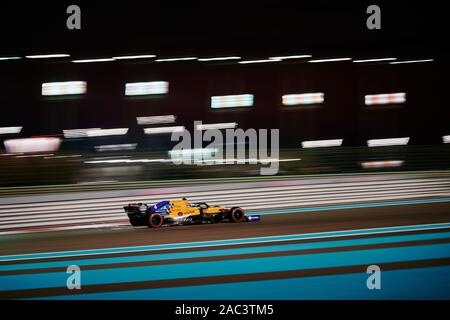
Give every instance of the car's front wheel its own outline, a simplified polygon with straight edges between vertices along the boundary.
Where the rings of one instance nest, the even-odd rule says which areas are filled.
[[[152,213],[154,214],[150,214],[148,218],[148,226],[151,228],[160,228],[163,223],[163,217],[158,213]]]
[[[229,220],[236,223],[241,222],[243,221],[245,217],[245,213],[244,212],[241,208],[237,207],[236,208],[232,208],[229,213]]]

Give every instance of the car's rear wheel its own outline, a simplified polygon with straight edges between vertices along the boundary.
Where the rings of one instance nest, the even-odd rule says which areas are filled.
[[[245,213],[244,212],[241,208],[237,207],[231,209],[229,215],[229,220],[232,222],[236,223],[241,222],[243,221],[245,217]]]
[[[160,228],[163,223],[163,217],[158,213],[152,213],[148,218],[148,226],[151,228]]]
[[[134,218],[130,218],[129,220],[131,225],[134,226],[138,226],[143,224],[139,221],[139,219]]]

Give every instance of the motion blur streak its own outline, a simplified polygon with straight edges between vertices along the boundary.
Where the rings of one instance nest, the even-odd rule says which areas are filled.
[[[292,55],[288,56],[281,56],[269,57],[269,59],[277,60],[281,60],[296,59],[308,58],[313,57],[310,55]]]
[[[250,64],[259,63],[263,63],[278,62],[282,60],[277,59],[261,59],[259,60],[248,60],[237,62],[240,64]]]
[[[181,57],[179,58],[166,58],[156,59],[155,62],[168,62],[185,61],[196,60],[199,58],[195,57]]]
[[[120,56],[112,57],[113,59],[120,60],[137,59],[144,59],[153,58],[157,56],[155,55],[132,55],[128,56]]]
[[[394,178],[383,180],[379,175],[376,180],[369,176],[333,178],[330,182],[319,179],[304,179],[285,181],[222,184],[209,184],[205,187],[181,187],[128,191],[129,196],[124,196],[123,192],[116,193],[112,192],[94,193],[94,200],[89,200],[90,193],[73,194],[67,197],[62,194],[49,197],[28,197],[20,197],[0,198],[0,225],[0,231],[5,232],[17,231],[26,232],[47,231],[52,228],[71,227],[97,227],[102,223],[119,225],[127,225],[127,218],[121,206],[129,202],[139,202],[154,203],[165,199],[186,197],[193,201],[207,201],[208,203],[229,206],[238,205],[246,210],[261,213],[268,213],[274,209],[294,209],[290,212],[301,212],[310,211],[316,208],[334,206],[333,209],[343,206],[358,204],[370,206],[374,203],[433,198],[445,198],[450,196],[450,183],[446,174],[431,177],[408,177],[406,180],[404,175],[393,175]],[[126,159],[121,161],[131,161]]]
[[[113,58],[97,58],[93,59],[86,59],[72,60],[73,63],[89,63],[104,62],[108,62],[115,61],[115,59]]]
[[[176,116],[174,115],[165,115],[161,116],[156,116],[138,117],[136,118],[138,125],[154,124],[173,123],[176,121]]]
[[[353,59],[351,58],[332,58],[330,59],[320,59],[310,60],[307,62],[312,63],[319,63],[330,62],[334,62],[349,61]]]
[[[14,56],[12,57],[0,57],[0,61],[13,60],[19,60],[23,58],[18,56]]]
[[[435,60],[433,59],[422,59],[420,60],[412,60],[400,61],[390,62],[390,64],[402,64],[419,63],[428,62],[432,62]]]
[[[442,137],[443,141],[443,143],[450,143],[450,135],[447,135]]]
[[[22,131],[22,127],[0,127],[0,134],[16,134],[21,132]]]
[[[389,93],[387,94],[366,95],[365,98],[365,104],[368,105],[374,105],[395,104],[400,104],[405,102],[406,100],[406,93]]]
[[[367,59],[357,60],[353,60],[354,63],[362,63],[375,62],[390,61],[397,60],[397,58],[379,58],[375,59]]]
[[[4,143],[7,153],[19,153],[24,152],[22,153],[43,152],[54,151],[58,150],[61,143],[61,139],[57,138],[50,138],[33,138],[15,139],[5,140]]]
[[[396,138],[376,139],[372,139],[367,141],[367,145],[370,147],[390,146],[407,145],[409,141],[410,137],[405,137],[403,138]]]
[[[238,56],[230,56],[228,57],[222,57],[204,58],[200,58],[197,60],[203,62],[216,61],[235,60],[238,60],[242,58]]]
[[[42,96],[75,95],[82,94],[86,93],[87,88],[86,82],[82,81],[67,81],[63,82],[42,83]]]
[[[343,139],[331,139],[329,140],[325,140],[307,141],[303,141],[302,143],[302,147],[304,148],[308,148],[327,147],[334,147],[341,146],[343,142]]]
[[[68,54],[43,54],[41,55],[29,55],[25,56],[26,58],[31,59],[42,59],[55,58],[59,58],[70,57],[70,55]]]
[[[324,101],[324,94],[322,93],[306,93],[304,94],[295,94],[283,95],[282,97],[282,101],[283,105],[289,106],[298,105],[319,104],[323,103]]]
[[[155,81],[151,82],[142,82],[130,83],[126,83],[125,88],[125,95],[128,96],[151,95],[156,94],[164,94],[168,93],[168,89],[169,83],[165,81]]]
[[[98,129],[100,130],[95,129],[86,131],[86,135],[89,137],[100,137],[107,136],[122,135],[126,135],[129,129],[127,128],[115,128],[113,129]]]

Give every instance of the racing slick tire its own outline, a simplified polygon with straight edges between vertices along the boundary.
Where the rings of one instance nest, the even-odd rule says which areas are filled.
[[[238,207],[234,207],[233,209],[232,207],[229,213],[229,219],[231,222],[238,223],[244,221],[245,215],[244,211],[240,208]]]
[[[143,224],[138,220],[139,219],[134,218],[130,218],[129,220],[131,225],[134,226],[139,226]]]
[[[162,216],[158,213],[152,213],[154,214],[150,214],[148,218],[148,227],[151,228],[158,228],[162,225],[164,220]]]

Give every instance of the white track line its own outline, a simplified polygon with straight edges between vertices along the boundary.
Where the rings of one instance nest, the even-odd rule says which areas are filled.
[[[165,199],[170,195],[170,198],[187,197],[191,199],[209,199],[216,198],[225,199],[230,198],[235,199],[238,197],[246,195],[253,197],[256,193],[260,195],[267,195],[275,193],[277,191],[280,193],[296,193],[301,191],[307,194],[320,194],[334,191],[341,192],[342,190],[357,191],[367,189],[386,190],[398,188],[399,189],[417,187],[440,186],[447,187],[450,191],[450,183],[432,182],[427,183],[417,183],[397,184],[380,187],[380,185],[372,186],[355,186],[347,187],[343,186],[329,187],[326,185],[319,188],[310,188],[306,189],[302,186],[292,186],[268,188],[263,188],[245,189],[248,191],[236,190],[231,190],[224,194],[224,192],[203,192],[199,194],[195,192],[190,193],[167,194],[148,197],[144,196],[138,199],[137,197],[115,198],[107,198],[91,200],[77,200],[61,201],[56,203],[52,202],[42,203],[33,206],[18,204],[10,205],[6,208],[0,205],[0,218],[5,214],[17,212],[34,212],[40,210],[46,210],[65,209],[69,210],[89,207],[90,208],[101,207],[116,204],[122,206],[134,201],[139,202],[156,202],[160,200]],[[91,204],[88,206],[85,204]]]
[[[151,197],[160,198],[167,198],[168,194],[172,198],[179,198],[187,195],[196,196],[207,196],[213,193],[219,193],[223,195],[227,194],[232,195],[246,193],[244,192],[251,193],[267,191],[294,190],[293,189],[303,190],[328,188],[332,187],[341,188],[346,186],[356,188],[363,186],[385,186],[399,183],[402,185],[425,185],[428,181],[429,183],[448,184],[450,188],[450,182],[442,179],[412,179],[407,181],[404,180],[377,181],[361,182],[356,183],[354,182],[334,183],[299,185],[275,187],[260,187],[256,186],[251,188],[237,188],[226,190],[192,192],[174,193],[169,190],[163,193],[151,195]],[[73,204],[98,203],[100,199],[86,199],[84,200],[68,200],[48,202],[49,205],[61,206],[61,202],[67,205]],[[103,201],[122,201],[125,203],[129,201],[134,201],[140,196],[130,196],[128,197],[115,197],[103,198]],[[42,205],[42,203],[32,203],[28,204],[20,204],[21,208],[34,207]],[[7,209],[16,208],[18,204],[10,204],[6,205],[0,205],[0,210]]]
[[[450,191],[448,188],[430,188],[428,189],[411,189],[406,192],[402,192],[397,190],[355,193],[336,193],[332,196],[328,195],[324,195],[304,196],[300,194],[289,195],[279,194],[266,195],[264,198],[265,203],[295,200],[299,202],[315,199],[316,200],[323,199],[328,202],[341,199],[346,199],[355,200],[362,197],[371,196],[375,197],[379,195],[405,195],[403,196],[415,195],[419,197],[426,195],[433,194],[449,193]],[[33,212],[28,212],[25,214],[16,213],[12,214],[4,214],[0,216],[0,225],[6,222],[11,221],[22,222],[20,221],[41,220],[50,219],[57,220],[61,217],[86,216],[90,216],[103,214],[108,215],[125,213],[121,206],[108,206],[100,208],[97,207],[92,209],[88,206],[75,212],[71,209],[53,211]],[[243,207],[248,206],[253,203],[261,203],[261,199],[248,199],[248,197],[237,197],[231,200],[222,200],[210,197],[207,201],[211,204],[236,205]],[[258,193],[257,197],[262,197]]]

